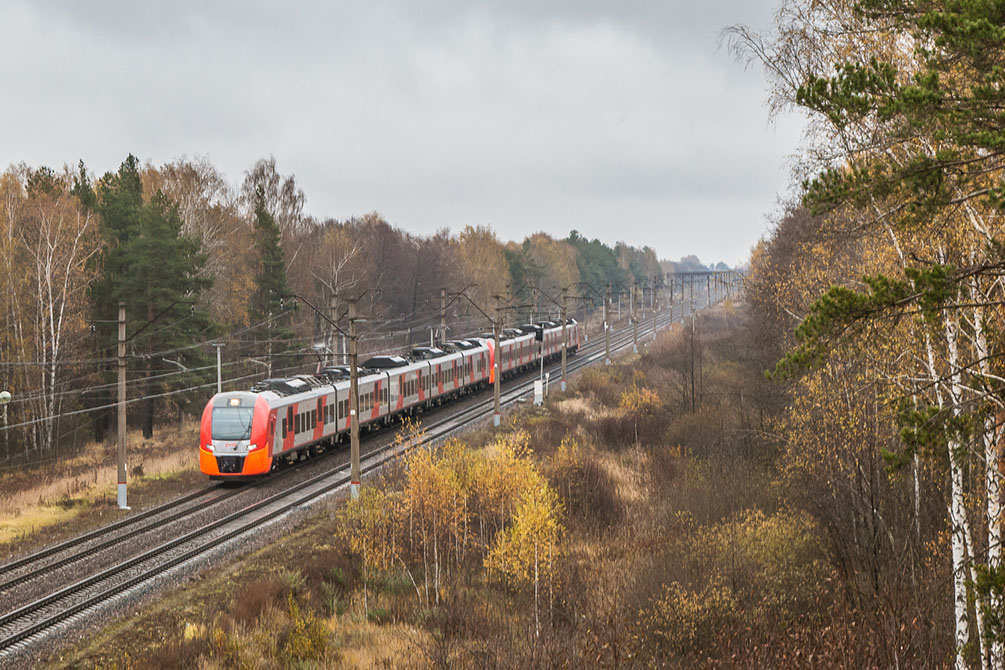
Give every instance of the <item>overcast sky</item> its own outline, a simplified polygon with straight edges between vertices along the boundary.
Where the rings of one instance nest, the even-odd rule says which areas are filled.
[[[158,164],[186,156],[205,156],[235,184],[258,158],[274,155],[280,173],[293,174],[307,195],[307,211],[314,216],[344,218],[377,210],[391,223],[420,234],[477,223],[491,225],[503,239],[517,239],[539,230],[563,237],[573,228],[590,237],[653,246],[664,259],[695,253],[704,261],[744,262],[789,181],[786,159],[796,148],[803,122],[793,115],[768,125],[762,70],[743,70],[717,42],[722,27],[739,22],[767,29],[775,0],[599,0],[284,2],[221,1],[5,0],[0,5],[0,165],[18,162],[56,167],[82,159],[97,174],[116,169],[128,152]]]

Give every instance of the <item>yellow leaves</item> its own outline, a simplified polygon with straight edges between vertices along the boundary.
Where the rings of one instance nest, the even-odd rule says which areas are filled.
[[[737,616],[739,609],[731,589],[718,579],[696,590],[690,590],[675,582],[664,586],[661,594],[644,615],[645,624],[664,647],[678,654],[686,654],[711,642],[715,632],[721,630],[728,621]]]
[[[634,385],[621,393],[618,407],[632,414],[636,414],[650,413],[661,406],[662,402],[658,394],[650,388]]]
[[[358,499],[349,501],[337,513],[337,539],[362,558],[364,572],[401,566],[409,575],[419,599],[429,602],[442,591],[443,581],[459,571],[472,552],[480,552],[485,568],[498,572],[516,586],[541,575],[551,577],[554,564],[560,553],[562,506],[558,497],[535,467],[529,445],[530,435],[523,430],[502,436],[481,451],[474,452],[455,439],[433,449],[418,447],[405,451],[403,486],[401,492],[385,492],[371,485],[363,488]],[[397,439],[405,447],[422,431],[409,425]],[[578,448],[574,440],[565,440],[559,450],[570,459]]]
[[[477,285],[471,288],[469,292],[476,303],[484,309],[492,304],[492,296],[496,294],[505,294],[506,284],[510,276],[508,263],[504,253],[504,247],[490,228],[482,226],[467,226],[460,233],[458,239],[458,249],[464,276],[467,280]]]
[[[569,286],[579,281],[579,271],[576,261],[577,253],[574,247],[565,240],[556,240],[544,233],[537,233],[526,238],[524,245],[528,254],[536,266],[544,272],[542,287],[548,292]]]
[[[512,585],[517,586],[533,583],[542,575],[550,574],[559,550],[559,542],[563,529],[559,520],[562,512],[562,505],[555,491],[543,479],[537,485],[525,488],[521,493],[510,525],[496,536],[496,542],[485,560],[485,567],[503,575]]]
[[[407,463],[406,485],[404,491],[404,504],[408,512],[416,515],[429,524],[433,533],[443,532],[444,527],[455,528],[464,521],[466,495],[458,472],[452,467],[451,450],[447,449],[436,450],[416,449],[408,456]]]
[[[355,553],[363,556],[365,570],[368,564],[384,563],[391,558],[392,544],[387,541],[393,532],[400,502],[396,496],[385,493],[373,486],[362,487],[358,498],[350,500],[336,512],[338,538],[343,542]]]

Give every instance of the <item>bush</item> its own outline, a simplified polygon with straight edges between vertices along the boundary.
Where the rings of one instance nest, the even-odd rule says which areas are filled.
[[[279,602],[282,597],[288,590],[287,583],[279,577],[274,575],[268,575],[247,583],[236,592],[232,614],[235,621],[249,625],[254,623],[266,608]]]
[[[367,619],[373,623],[383,625],[391,622],[393,617],[390,611],[386,608],[374,607],[375,608],[370,608],[367,614]]]
[[[279,574],[280,578],[285,585],[288,592],[295,595],[302,593],[306,585],[306,581],[302,572],[298,569],[281,569]]]
[[[345,602],[342,597],[342,587],[328,582],[323,582],[321,586],[321,596],[322,606],[325,612],[330,616],[339,616],[343,614],[345,610]]]
[[[604,369],[592,368],[583,372],[577,381],[577,387],[581,392],[594,398],[597,402],[605,407],[612,408],[617,407],[625,385],[620,380],[616,366],[611,369]]]
[[[325,654],[328,646],[327,632],[322,622],[309,610],[304,612],[292,594],[288,594],[288,610],[290,618],[290,624],[280,637],[280,645],[283,655],[287,661],[319,660]]]
[[[664,586],[662,594],[655,600],[645,617],[648,628],[663,650],[671,652],[675,655],[686,655],[710,649],[720,632],[733,626],[738,617],[737,605],[732,592],[728,587],[717,581],[705,585],[698,591],[688,590],[676,582]]]
[[[819,548],[820,542],[814,525],[808,516],[781,512],[769,516],[757,509],[747,511],[735,519],[699,533],[694,543],[698,547],[708,547],[708,567],[718,566],[734,586],[736,593],[763,623],[781,628],[793,622],[800,613],[812,612],[818,589],[827,576]]]
[[[624,508],[617,494],[616,485],[608,473],[593,457],[583,454],[567,458],[557,458],[549,477],[553,487],[563,499],[564,506],[570,518],[587,527],[594,527],[605,530],[617,525],[624,517]]]
[[[528,420],[526,428],[530,435],[529,447],[536,455],[545,456],[551,454],[568,434],[570,427],[567,423],[565,417],[548,414]]]
[[[142,666],[151,670],[185,670],[199,668],[199,658],[209,654],[212,648],[206,636],[190,637],[174,639],[157,648],[145,658]]]
[[[623,413],[618,412],[598,417],[592,422],[591,429],[595,435],[599,445],[605,448],[617,451],[623,448],[635,445],[635,439],[634,424],[631,418]]]

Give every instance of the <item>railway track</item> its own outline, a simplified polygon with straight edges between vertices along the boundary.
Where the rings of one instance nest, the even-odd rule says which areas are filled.
[[[220,550],[228,543],[325,497],[349,484],[348,462],[315,475],[178,536],[0,615],[0,659],[24,651],[32,642],[62,624],[73,621],[130,594],[133,589],[167,576],[172,570]],[[226,492],[214,485],[1,566],[0,592],[31,580],[40,580],[57,569],[103,551],[111,552],[138,535],[159,529],[265,483],[276,481],[276,477]],[[492,414],[494,402],[491,395],[424,426],[422,445],[431,443]],[[373,472],[399,456],[404,447],[390,440],[367,451],[360,464],[363,474]],[[571,372],[603,359],[606,345],[603,338],[584,346],[567,366]],[[532,390],[535,377],[511,382],[500,398],[503,405],[514,402]],[[611,353],[632,346],[630,326],[611,335]],[[656,328],[665,327],[688,313],[681,304],[670,313],[657,317]],[[653,333],[653,322],[639,324],[639,338]],[[560,365],[545,366],[552,373],[560,370]],[[21,570],[23,574],[11,576],[11,572]]]

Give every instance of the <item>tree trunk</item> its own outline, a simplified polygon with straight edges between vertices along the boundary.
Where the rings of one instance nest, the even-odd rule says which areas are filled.
[[[970,629],[968,607],[967,568],[967,537],[970,533],[964,498],[964,468],[962,446],[955,438],[948,441],[951,483],[951,500],[949,512],[951,525],[954,597],[955,640],[957,649],[955,665],[956,670],[966,670],[966,663],[963,654],[965,647],[970,643]],[[958,403],[962,388],[958,366],[958,320],[948,316],[945,324],[950,380],[950,397],[954,416],[958,415],[960,411]]]
[[[535,631],[536,637],[540,637],[540,632],[539,609],[538,605],[539,601],[539,575],[538,548],[539,544],[537,538],[535,538],[534,553],[534,603],[535,625]]]
[[[995,416],[990,415],[985,418],[982,438],[983,445],[987,526],[987,567],[993,571],[997,571],[1001,563],[1001,474],[999,471],[1000,447],[997,441]],[[983,313],[980,307],[975,307],[974,312],[974,339],[975,351],[981,374],[986,376],[990,374],[989,353],[984,325]],[[1003,641],[996,638],[992,643],[987,665],[990,670],[1003,670]],[[989,611],[1000,612],[1002,607],[1001,599],[996,591],[992,589],[988,605]],[[979,293],[976,278],[971,284],[974,303],[978,302]]]

